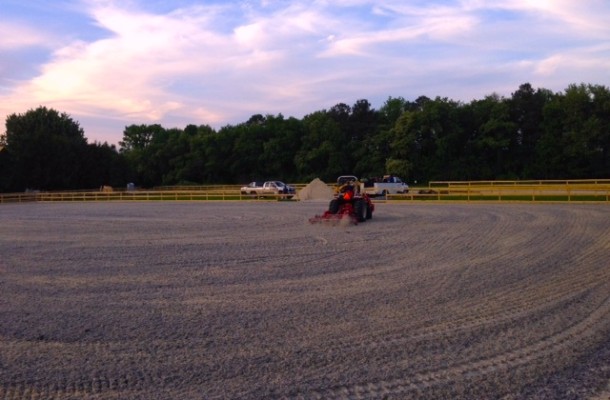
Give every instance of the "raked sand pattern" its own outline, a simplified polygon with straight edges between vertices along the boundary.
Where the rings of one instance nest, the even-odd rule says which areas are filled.
[[[0,206],[0,399],[507,399],[607,399],[610,374],[610,208],[604,204],[378,204],[372,220],[353,226],[310,225],[307,219],[326,210],[327,201],[269,202],[229,203],[199,202],[9,204]]]

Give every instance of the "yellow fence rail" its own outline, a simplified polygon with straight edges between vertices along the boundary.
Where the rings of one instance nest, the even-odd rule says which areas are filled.
[[[601,202],[610,203],[610,180],[599,179],[595,180],[533,181],[431,181],[427,187],[412,187],[407,194],[391,194],[374,198],[375,201],[400,202],[429,201],[462,201],[473,202],[477,201],[506,202]],[[73,202],[96,201],[260,201],[298,200],[298,195],[292,198],[286,195],[266,195],[262,197],[241,194],[239,185],[215,185],[206,186],[163,187],[152,190],[74,191],[14,193],[0,194],[0,203],[31,202]],[[306,184],[296,184],[297,194]]]
[[[541,202],[546,201],[569,202],[610,202],[610,180],[602,179],[594,180],[569,180],[535,181],[438,181],[430,182],[427,188],[413,188],[409,194],[387,196],[393,200],[412,200],[463,201],[520,201]]]
[[[462,187],[466,186],[471,187],[508,187],[535,186],[558,186],[562,187],[569,186],[584,186],[588,185],[597,186],[606,186],[610,185],[610,179],[580,179],[578,180],[504,180],[482,181],[431,181],[428,186],[429,188],[438,187]]]
[[[0,194],[0,203],[29,202],[72,202],[95,201],[215,201],[270,200],[274,201],[283,200],[290,200],[291,196],[280,194],[281,195],[269,194],[260,196],[244,195],[240,193],[239,189],[235,190],[227,189],[210,189],[206,190],[150,190],[120,191],[77,191],[55,192],[22,193]]]

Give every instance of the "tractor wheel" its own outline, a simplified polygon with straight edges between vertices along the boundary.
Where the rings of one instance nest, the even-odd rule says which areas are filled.
[[[332,214],[337,214],[339,210],[340,206],[339,200],[338,199],[334,199],[330,201],[328,211]]]
[[[372,208],[370,204],[366,203],[366,219],[371,219],[373,213]]]
[[[364,222],[366,219],[367,210],[366,209],[366,203],[363,199],[359,199],[355,201],[354,206],[354,213],[358,222]]]

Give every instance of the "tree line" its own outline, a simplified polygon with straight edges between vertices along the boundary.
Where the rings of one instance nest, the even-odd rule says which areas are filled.
[[[391,97],[376,111],[367,100],[358,100],[351,106],[343,103],[305,115],[302,119],[277,115],[254,115],[246,122],[214,129],[207,125],[188,125],[184,128],[166,128],[156,123],[126,126],[118,146],[88,142],[80,125],[67,114],[43,107],[6,117],[6,134],[0,136],[0,191],[88,189],[106,185],[123,188],[130,181],[141,187],[195,184],[244,183],[252,180],[279,179],[289,182],[307,182],[317,177],[329,183],[344,173],[364,177],[394,174],[409,182],[424,183],[433,180],[568,179],[610,178],[610,90],[603,85],[573,84],[562,92],[556,93],[524,83],[508,98],[494,94],[466,103],[439,97],[433,99],[422,96],[413,101]]]

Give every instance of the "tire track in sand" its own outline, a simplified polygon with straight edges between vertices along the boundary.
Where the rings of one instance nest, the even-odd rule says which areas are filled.
[[[294,211],[319,212],[314,206],[285,204],[244,206],[206,205],[171,205],[171,212],[153,204],[121,213],[120,207],[105,205],[86,220],[103,221],[106,234],[74,246],[87,230],[76,209],[56,218],[57,205],[42,205],[35,213],[50,211],[49,216],[28,215],[22,222],[28,233],[42,239],[53,221],[60,221],[65,239],[35,242],[41,248],[1,248],[24,265],[5,265],[2,286],[8,294],[0,309],[11,321],[0,328],[0,399],[225,398],[335,398],[339,399],[468,397],[468,390],[479,390],[476,397],[499,397],[517,392],[525,385],[569,366],[600,345],[610,332],[609,227],[606,207],[569,205],[471,205],[381,206],[372,221],[353,227],[320,228],[303,225],[303,216]],[[70,330],[81,325],[70,314],[71,307],[101,307],[76,284],[64,287],[59,282],[84,282],[89,290],[111,289],[98,316],[81,315],[101,330],[92,342],[74,335]],[[113,278],[112,263],[122,262],[120,251],[103,260],[104,249],[115,249],[123,237],[129,283],[113,293],[123,274]],[[50,311],[61,325],[52,327],[52,340],[37,341],[33,331]],[[35,296],[65,296],[50,309],[22,308]],[[162,324],[129,322],[137,313],[120,314],[131,309],[151,313]],[[103,218],[109,213],[125,222],[116,227]],[[111,320],[130,331],[104,329]],[[61,245],[63,240],[71,245],[58,252],[45,246]],[[21,224],[17,212],[12,227],[19,232]],[[255,226],[270,221],[264,235]],[[86,269],[68,264],[86,262]],[[57,361],[63,357],[72,363],[62,365]],[[88,254],[94,255],[98,262],[88,262]],[[36,370],[30,363],[47,366]],[[149,238],[137,236],[151,230]]]

